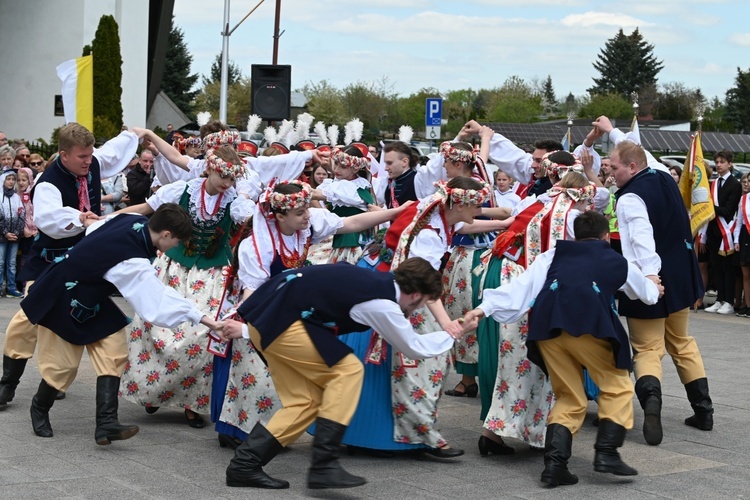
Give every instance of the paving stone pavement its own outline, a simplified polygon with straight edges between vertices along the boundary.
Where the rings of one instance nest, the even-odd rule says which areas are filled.
[[[508,440],[517,449],[516,455],[480,457],[476,446],[481,430],[478,399],[443,397],[438,424],[451,444],[466,450],[466,455],[454,460],[403,458],[385,459],[344,455],[343,463],[350,472],[367,477],[368,485],[350,490],[309,490],[305,487],[311,439],[304,435],[289,451],[279,455],[265,468],[271,475],[291,481],[291,489],[274,491],[225,487],[223,473],[234,452],[219,447],[212,426],[195,430],[186,425],[182,413],[166,410],[148,416],[141,407],[121,401],[120,421],[140,425],[141,432],[132,439],[100,447],[93,440],[95,424],[95,374],[85,353],[77,379],[70,388],[66,399],[55,403],[50,415],[55,437],[47,440],[34,436],[29,419],[30,401],[40,380],[35,361],[30,361],[13,402],[0,412],[0,499],[175,499],[300,498],[451,499],[468,498],[473,500],[513,498],[536,499],[647,499],[651,498],[692,499],[743,498],[750,496],[750,433],[746,432],[750,417],[750,372],[750,320],[701,312],[691,315],[691,331],[702,350],[716,412],[713,432],[703,432],[683,425],[683,419],[692,413],[669,356],[664,359],[663,408],[664,441],[658,448],[646,445],[641,433],[642,413],[636,402],[636,423],[621,451],[624,460],[639,471],[639,476],[625,479],[592,471],[596,428],[591,425],[597,407],[591,403],[584,428],[575,436],[570,469],[581,478],[578,485],[548,489],[541,487],[542,453]],[[18,307],[17,299],[1,298],[0,303],[0,340],[4,341],[4,331]],[[459,378],[452,372],[446,385],[451,388]]]

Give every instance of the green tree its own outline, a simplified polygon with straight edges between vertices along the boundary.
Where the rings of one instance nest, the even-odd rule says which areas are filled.
[[[702,96],[699,90],[690,89],[681,83],[669,83],[662,85],[661,91],[658,94],[654,114],[654,118],[662,120],[689,120],[693,119],[696,106],[702,100]]]
[[[543,112],[542,97],[539,93],[535,92],[531,86],[518,76],[510,76],[500,88],[492,92],[488,105],[489,110],[487,117],[488,121],[519,123],[531,123],[537,121]]]
[[[703,130],[708,131],[713,131],[734,132],[734,125],[727,120],[725,115],[726,113],[725,103],[717,97],[715,97],[707,102],[703,113],[704,119],[702,126]]]
[[[743,133],[750,131],[750,69],[744,72],[738,67],[734,86],[726,92],[725,105],[725,115],[727,120],[734,125],[735,129]]]
[[[459,90],[450,91],[445,95],[445,99],[443,105],[443,118],[447,120],[445,127],[445,132],[450,136],[455,136],[467,121],[476,118],[474,105],[478,93],[472,89],[463,89]]]
[[[421,88],[418,92],[410,94],[408,97],[398,99],[394,115],[394,122],[399,124],[393,128],[397,129],[401,125],[408,125],[413,128],[416,136],[424,135],[425,129],[426,98],[441,97],[441,93],[436,88]]]
[[[193,89],[198,79],[198,74],[190,74],[193,58],[187,47],[182,29],[174,24],[174,17],[170,31],[161,88],[165,93],[183,112],[190,114],[192,110],[191,103],[199,91]]]
[[[597,60],[593,64],[594,68],[601,74],[600,78],[593,78],[595,85],[587,90],[592,94],[618,94],[627,98],[632,91],[639,92],[646,86],[657,82],[657,76],[663,67],[663,63],[657,60],[653,53],[654,46],[645,41],[637,28],[629,35],[625,35],[622,29],[611,39],[606,42],[604,48],[600,50]]]
[[[212,64],[209,76],[203,75],[202,80],[203,85],[205,86],[211,83],[221,82],[221,62],[222,54],[220,53],[216,55],[216,56]],[[228,60],[228,85],[232,85],[240,80],[243,75],[238,65],[231,60]]]
[[[389,115],[388,111],[396,100],[396,95],[393,91],[393,85],[386,76],[376,82],[359,82],[346,86],[341,93],[341,97],[347,119],[358,118],[363,122],[365,131],[369,131],[374,136],[381,128],[388,126]]]
[[[340,124],[344,123],[346,119],[346,115],[342,99],[341,91],[336,88],[328,80],[322,80],[317,83],[308,82],[300,91],[304,94],[308,102],[308,112],[315,117],[316,121],[322,121],[328,126],[335,124]]]
[[[542,102],[544,113],[551,115],[556,113],[558,109],[558,105],[551,77],[549,74],[547,78],[543,83],[541,88],[542,98]]]
[[[579,118],[595,119],[602,115],[615,119],[618,118],[632,118],[633,114],[632,104],[620,95],[614,94],[597,94],[588,99],[581,108],[578,113]]]
[[[94,57],[93,63],[94,108],[95,128],[94,133],[97,138],[109,138],[113,130],[119,130],[122,126],[122,59],[120,49],[120,41],[117,23],[112,15],[106,15],[101,18],[91,45]],[[102,125],[97,128],[96,123]]]
[[[247,123],[247,117],[252,113],[251,100],[251,85],[250,78],[243,77],[236,82],[228,86],[227,99],[227,123],[242,127]],[[210,112],[212,116],[218,116],[220,99],[220,82],[216,81],[205,85],[198,93],[195,99],[195,109],[201,111],[206,111]]]

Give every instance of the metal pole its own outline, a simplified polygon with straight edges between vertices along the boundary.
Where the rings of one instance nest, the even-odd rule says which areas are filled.
[[[272,64],[277,66],[278,62],[278,48],[280,33],[279,35],[280,25],[281,0],[276,0],[275,24],[274,31],[274,36],[273,57]]]
[[[223,41],[222,45],[221,66],[220,106],[219,113],[219,120],[226,125],[227,119],[228,78],[228,61],[229,39],[230,34],[229,30],[230,0],[224,0],[224,16],[222,36]]]

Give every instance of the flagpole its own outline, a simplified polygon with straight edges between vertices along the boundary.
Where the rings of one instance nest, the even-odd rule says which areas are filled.
[[[567,151],[569,152],[572,145],[571,142],[571,131],[573,123],[573,114],[569,112],[568,116],[567,125]]]

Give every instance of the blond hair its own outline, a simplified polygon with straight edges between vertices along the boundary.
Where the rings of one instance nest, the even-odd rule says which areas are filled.
[[[72,122],[60,128],[58,141],[59,145],[59,150],[69,152],[76,146],[84,147],[90,147],[94,145],[95,139],[93,133],[78,123]]]

